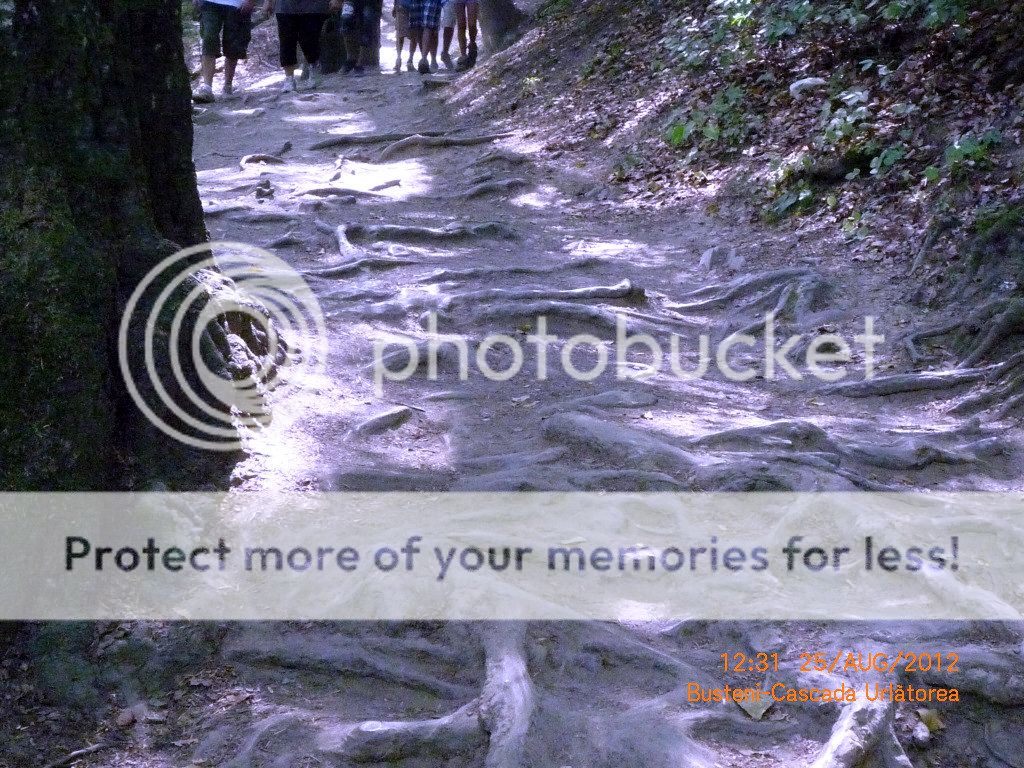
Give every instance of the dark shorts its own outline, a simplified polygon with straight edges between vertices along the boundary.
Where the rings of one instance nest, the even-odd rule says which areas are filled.
[[[409,5],[410,13],[410,27],[417,29],[429,29],[436,30],[440,28],[441,6],[441,0],[412,0]]]
[[[277,13],[276,17],[279,35],[280,62],[283,67],[293,67],[297,65],[297,54],[300,47],[307,62],[313,64],[319,62],[321,51],[321,34],[328,14],[285,14]]]
[[[200,31],[202,42],[202,55],[217,58],[222,55],[232,59],[246,59],[248,46],[251,39],[251,20],[249,16],[241,14],[238,9],[230,6],[205,1],[201,3],[200,16]]]

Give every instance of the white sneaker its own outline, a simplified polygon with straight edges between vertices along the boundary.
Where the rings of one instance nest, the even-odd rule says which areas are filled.
[[[215,97],[212,89],[210,85],[203,83],[193,92],[193,101],[197,103],[211,103],[215,101]]]
[[[281,89],[281,93],[291,93],[297,90],[297,84],[295,79],[293,75],[292,77],[286,77]]]

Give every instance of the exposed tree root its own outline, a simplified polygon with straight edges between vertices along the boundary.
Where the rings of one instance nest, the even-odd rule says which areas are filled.
[[[215,201],[203,206],[204,218],[211,218],[219,216],[223,214],[249,210],[249,206],[245,203],[237,202],[224,203],[219,201]]]
[[[408,664],[404,655],[387,656],[364,649],[356,639],[338,638],[332,642],[315,644],[298,632],[283,632],[279,638],[239,637],[225,648],[224,655],[228,660],[258,665],[285,668],[318,670],[370,676],[388,682],[429,691],[448,698],[462,698],[467,694],[468,688],[421,671]]]
[[[589,257],[554,265],[544,266],[477,267],[458,270],[443,269],[421,279],[420,283],[434,283],[457,282],[497,275],[545,275],[563,271],[574,272],[589,268],[601,264],[603,260],[597,257]]]
[[[769,449],[782,447],[802,451],[818,451],[838,453],[839,449],[836,443],[819,427],[809,422],[801,420],[776,421],[766,425],[730,429],[697,438],[692,441],[695,446],[707,448],[739,448],[747,450],[753,447]]]
[[[917,273],[927,259],[936,244],[942,236],[956,225],[956,221],[953,217],[936,215],[932,218],[927,227],[925,235],[912,264],[908,274],[912,275]]]
[[[475,701],[443,717],[410,722],[392,721],[369,721],[356,725],[345,725],[327,729],[317,738],[317,749],[322,754],[358,762],[389,762],[423,754],[431,754],[447,758],[479,749],[486,741],[486,736],[480,725],[479,701]]]
[[[538,416],[543,418],[560,412],[579,411],[586,411],[596,412],[602,409],[629,409],[646,408],[654,405],[658,402],[658,398],[653,392],[644,391],[609,390],[598,394],[580,397],[564,402],[543,407],[538,412]]]
[[[914,332],[903,341],[913,363],[929,359],[918,350],[918,343],[923,340],[955,334],[954,345],[961,351],[961,359],[958,367],[964,369],[976,367],[1000,345],[1013,336],[1024,332],[1024,300],[1002,298],[987,302],[976,309],[966,317]]]
[[[250,209],[231,214],[227,217],[232,221],[248,224],[256,224],[286,222],[295,222],[298,218],[295,214],[282,210],[254,210]]]
[[[381,197],[381,195],[375,192],[370,192],[348,188],[331,186],[320,186],[299,190],[294,193],[294,197],[302,197],[306,196],[322,198],[368,198],[372,199]]]
[[[991,373],[992,368],[980,368],[906,374],[899,374],[860,381],[837,384],[827,388],[827,392],[851,398],[860,398],[884,396],[903,393],[926,391],[942,391],[980,382]]]
[[[879,446],[875,444],[862,444],[849,446],[843,449],[844,454],[865,464],[889,470],[920,470],[936,463],[959,465],[982,462],[1006,451],[1006,447],[1003,441],[997,438],[989,438],[962,445],[950,450],[939,447],[920,437],[904,439],[899,446]]]
[[[490,739],[484,768],[522,768],[526,743],[534,708],[534,690],[527,666],[525,650],[525,623],[503,623],[485,626],[483,641],[485,652],[485,684],[481,697],[480,716]]]
[[[365,269],[378,270],[391,269],[416,263],[412,260],[392,257],[373,256],[375,257],[366,256],[338,266],[307,272],[306,275],[325,279],[335,279],[345,277]]]
[[[518,236],[509,226],[499,222],[487,222],[476,224],[464,224],[454,223],[441,227],[431,227],[407,225],[349,225],[344,228],[347,238],[357,241],[373,242],[383,240],[419,244],[454,243],[483,238],[493,238],[513,240]]]
[[[511,132],[475,136],[462,136],[419,134],[408,136],[398,140],[383,149],[378,156],[378,162],[384,162],[391,160],[409,149],[431,149],[461,147],[490,143],[512,136]]]
[[[656,469],[670,474],[690,471],[697,464],[696,459],[687,452],[652,435],[613,424],[589,415],[563,413],[552,417],[545,422],[544,435],[548,440],[570,446],[579,451],[600,456],[620,465],[628,466],[643,470]]]
[[[1015,300],[1006,302],[1005,306],[999,314],[992,317],[985,332],[979,336],[978,340],[968,352],[960,364],[960,368],[969,368],[975,366],[995,349],[999,344],[1004,342],[1013,335],[1024,332],[1024,300]]]
[[[943,336],[953,332],[960,328],[962,324],[959,320],[955,322],[930,328],[910,334],[903,341],[904,346],[907,351],[912,363],[916,365],[922,362],[930,361],[935,359],[935,355],[926,355],[921,352],[918,345],[924,340]]]
[[[293,735],[304,728],[306,724],[303,717],[295,713],[286,712],[272,715],[255,724],[251,729],[234,758],[223,764],[225,768],[254,768],[255,759],[265,741],[274,740],[276,736],[284,735]]]
[[[402,133],[380,133],[339,135],[326,138],[311,145],[309,150],[318,150],[329,149],[338,147],[368,145],[383,143],[392,143],[415,136],[441,137],[445,134],[441,132],[433,132],[425,131],[418,134]]]
[[[96,753],[113,746],[105,742],[101,742],[72,752],[56,760],[47,763],[43,768],[61,768],[70,764],[80,759]]]
[[[788,297],[788,291],[796,291],[794,306],[800,314],[804,314],[820,302],[826,286],[819,274],[804,268],[790,268],[738,278],[728,283],[703,287],[683,296],[680,301],[666,304],[671,309],[685,313],[700,312],[724,308],[732,310],[753,308],[767,311],[778,305],[781,297]]]
[[[845,706],[832,732],[831,738],[812,765],[812,768],[858,768],[871,753],[884,748],[891,749],[896,738],[892,730],[892,704],[865,700]],[[904,753],[903,758],[907,762],[895,764],[910,765]],[[897,741],[894,746],[902,753]]]
[[[956,415],[973,415],[990,409],[997,406],[997,418],[1002,418],[1014,412],[1017,408],[1021,395],[1024,391],[1024,373],[1011,376],[1006,376],[993,387],[968,397],[949,410],[949,413]]]
[[[480,696],[452,713],[439,718],[416,721],[370,721],[357,725],[342,725],[325,730],[318,739],[317,748],[323,754],[357,762],[387,762],[422,754],[450,757],[475,751],[486,744],[485,768],[521,768],[534,705],[533,685],[527,669],[525,650],[525,625],[517,622],[482,627],[482,639],[485,657],[484,683]]]
[[[999,653],[984,647],[957,647],[961,661],[960,671],[954,673],[934,670],[918,675],[929,685],[955,687],[963,691],[1004,706],[1019,707],[1024,706],[1024,671],[1021,667],[1020,656],[1016,654]]]
[[[591,327],[596,330],[613,331],[617,328],[619,313],[604,307],[583,305],[567,301],[542,300],[540,301],[515,301],[499,302],[473,310],[470,314],[470,322],[479,324],[498,320],[513,323],[524,321],[531,322],[540,317],[555,318]],[[627,320],[627,330],[632,330],[631,325]]]
[[[580,301],[618,299],[639,303],[645,300],[645,292],[627,279],[611,286],[591,286],[582,288],[561,290],[553,289],[484,289],[450,296],[444,304],[445,308],[466,304],[475,304],[493,301],[513,302],[518,301],[536,302],[545,300],[558,301]]]
[[[306,240],[297,235],[293,232],[289,232],[265,243],[263,247],[269,250],[273,250],[299,246],[305,246],[308,244]]]
[[[466,165],[464,169],[470,169],[498,162],[505,163],[514,166],[520,166],[529,164],[529,159],[523,155],[499,149],[492,149],[480,157],[475,159]]]
[[[280,165],[287,163],[284,159],[274,154],[256,153],[243,156],[239,162],[239,165],[241,169],[250,164]]]
[[[446,199],[459,200],[470,200],[488,195],[515,192],[530,185],[525,179],[515,177],[506,179],[481,181],[462,192],[453,193]]]
[[[689,484],[660,472],[636,470],[593,470],[581,471],[567,466],[564,473],[577,490],[613,492],[649,492],[689,490]]]
[[[387,411],[362,422],[352,430],[352,434],[360,436],[375,435],[399,427],[411,418],[413,413],[409,407],[401,406]]]

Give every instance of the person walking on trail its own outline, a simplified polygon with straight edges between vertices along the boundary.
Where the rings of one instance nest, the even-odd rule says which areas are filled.
[[[209,103],[214,101],[213,83],[218,57],[224,56],[224,72],[223,95],[230,96],[234,90],[234,77],[238,60],[247,59],[247,49],[251,39],[251,15],[255,0],[193,0],[200,20],[200,33],[202,44],[202,82],[193,94],[194,100],[199,103]]]
[[[413,35],[410,18],[410,0],[394,0],[392,11],[396,28],[396,46],[397,56],[393,71],[400,72],[402,67],[404,41],[408,38],[410,48],[408,57],[407,68],[410,72],[415,71],[414,57],[417,49],[417,37]]]
[[[420,30],[420,58],[418,68],[419,74],[428,75],[437,69],[437,49],[441,12],[441,0],[411,0],[410,7],[410,20],[411,26]],[[432,62],[428,60],[428,56],[433,58]]]
[[[456,4],[455,0],[442,0],[442,8],[440,24],[442,31],[442,38],[440,59],[447,69],[452,70],[455,68],[450,54],[450,50],[454,37],[456,22]]]
[[[378,37],[372,33],[380,26],[379,9],[373,0],[344,0],[340,16],[342,32],[344,36],[346,60],[343,69],[345,73],[362,74],[365,62],[376,61],[376,57],[371,56],[373,47]]]
[[[300,47],[309,67],[311,84],[314,88],[320,85],[320,72],[321,32],[329,14],[341,10],[341,0],[266,0],[263,10],[266,15],[275,14],[278,28],[280,55],[280,63],[285,75],[282,93],[297,91],[295,73],[298,63],[298,51]]]
[[[479,0],[452,0],[455,5],[455,14],[458,26],[459,44],[461,54],[456,66],[456,70],[463,71],[473,68],[477,62],[478,52],[477,40],[478,34]]]

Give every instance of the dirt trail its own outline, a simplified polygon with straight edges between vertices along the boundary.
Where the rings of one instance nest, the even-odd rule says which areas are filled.
[[[701,331],[718,340],[735,331],[759,334],[758,318],[777,310],[781,332],[861,334],[865,314],[879,317],[879,330],[894,340],[907,330],[910,308],[893,303],[883,279],[847,268],[839,255],[800,251],[761,232],[737,231],[694,211],[638,215],[593,198],[598,185],[585,158],[550,158],[527,126],[499,139],[492,126],[463,122],[443,104],[443,88],[426,90],[413,74],[328,78],[321,89],[280,96],[272,72],[249,72],[244,97],[219,102],[196,115],[196,164],[211,237],[264,245],[307,274],[328,318],[330,353],[327,374],[275,410],[273,425],[252,439],[232,481],[239,489],[696,490],[1008,489],[1022,477],[1018,438],[1002,424],[947,415],[947,407],[994,373],[971,368],[956,388],[918,378],[888,380],[889,396],[832,388],[812,379],[734,383],[717,374],[687,383],[667,371],[642,381],[617,380],[614,367],[593,382],[575,381],[555,364],[547,381],[535,380],[529,346],[523,374],[507,382],[454,375],[452,355],[442,355],[438,382],[422,371],[374,396],[371,339],[385,333],[426,340],[425,316],[436,311],[442,330],[475,342],[494,332],[522,339],[545,314],[552,334],[589,333],[613,341],[615,312],[625,313],[633,333],[679,334],[692,346]],[[956,641],[976,655],[979,677],[965,688],[1020,707],[1024,688],[1010,661],[1021,639],[1009,629],[923,626],[685,625],[534,625],[494,636],[485,628],[460,625],[259,625],[224,630],[223,665],[183,696],[189,711],[164,727],[166,740],[154,753],[131,749],[95,758],[95,765],[314,766],[358,763],[412,766],[571,766],[853,765],[864,757],[907,766],[905,748],[931,765],[1011,764],[1004,755],[1019,755],[1020,710],[972,704],[977,720],[952,714],[940,749],[907,748],[915,720],[910,708],[861,704],[856,711],[801,704],[754,722],[736,706],[687,704],[685,681],[716,682],[721,648],[770,651],[800,645],[831,648]],[[910,371],[900,344],[889,343],[877,363],[884,374]],[[441,147],[431,139],[400,142],[398,136],[428,132],[458,140]],[[597,354],[580,347],[575,364],[589,370]],[[512,362],[498,347],[488,359],[502,370]],[[397,135],[344,146],[344,136]]]

